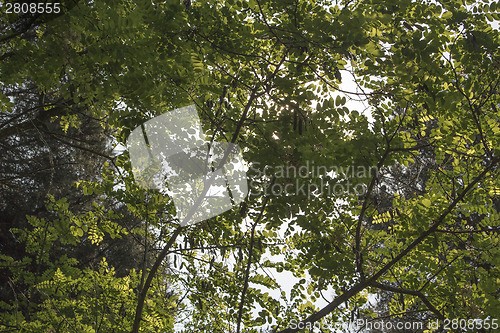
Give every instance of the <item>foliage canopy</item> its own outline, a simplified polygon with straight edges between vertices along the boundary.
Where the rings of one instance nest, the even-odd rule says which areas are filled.
[[[297,332],[297,322],[327,325],[359,318],[423,321],[448,318],[490,319],[500,314],[500,168],[500,64],[497,2],[392,0],[326,1],[298,0],[158,1],[120,0],[106,1],[67,0],[61,14],[13,14],[0,7],[0,93],[1,185],[0,324],[1,331],[44,332],[172,332],[177,321],[185,332]],[[250,195],[240,207],[190,227],[179,227],[171,199],[158,191],[142,189],[135,184],[127,151],[112,148],[124,146],[130,131],[154,116],[193,103],[197,106],[206,133],[216,141],[239,143],[249,167]],[[312,166],[369,172],[310,173]],[[280,167],[309,170],[306,176],[276,173]],[[286,291],[284,278],[292,276],[294,285]],[[296,192],[275,194],[275,189],[292,188]],[[352,88],[341,84],[353,77]]]

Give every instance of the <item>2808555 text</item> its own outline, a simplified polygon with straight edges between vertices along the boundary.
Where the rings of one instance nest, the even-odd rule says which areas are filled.
[[[35,14],[49,14],[53,13],[56,14],[61,12],[61,3],[57,2],[41,3],[32,3],[24,2],[26,3],[20,2],[22,3],[6,3],[6,14],[29,14],[27,13]]]

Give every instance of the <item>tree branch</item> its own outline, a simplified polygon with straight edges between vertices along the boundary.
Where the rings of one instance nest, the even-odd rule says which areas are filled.
[[[370,285],[377,288],[395,293],[411,295],[419,297],[426,306],[431,311],[441,320],[445,319],[444,315],[436,308],[434,306],[421,291],[412,290],[403,288],[396,287],[388,285],[385,285],[381,283],[374,281]]]
[[[131,333],[138,333],[139,331],[145,299],[151,283],[161,263],[162,263],[176,239],[177,237],[184,228],[183,226],[178,226],[174,231],[168,242],[164,248],[158,256],[151,269],[147,277],[144,285],[138,297],[138,301],[132,330]]]
[[[331,302],[320,310],[302,321],[300,326],[314,323],[327,315],[333,311],[346,301],[360,292],[375,282],[410,252],[427,238],[431,234],[437,230],[439,226],[443,223],[446,217],[464,198],[480,180],[482,180],[488,172],[492,170],[499,162],[498,158],[495,158],[479,175],[475,177],[461,193],[450,204],[445,210],[434,222],[429,228],[418,237],[401,252],[377,272],[368,279],[357,283],[350,289],[337,297]],[[279,332],[282,333],[290,333],[297,332],[299,328],[287,328]]]
[[[139,331],[145,299],[152,280],[156,273],[161,263],[169,252],[176,238],[184,228],[183,224],[188,222],[194,214],[204,198],[210,186],[210,185],[204,187],[202,191],[191,209],[186,215],[181,224],[174,232],[166,246],[160,253],[148,274],[145,284],[139,295],[133,326],[131,333],[138,333]],[[247,102],[243,113],[230,143],[235,143],[240,132],[247,114],[254,100],[262,94],[257,94],[258,86],[256,86],[252,91],[248,101]],[[227,149],[219,165],[216,169],[217,170],[223,167],[228,157],[231,149]],[[206,183],[211,184],[215,175],[215,171]],[[279,67],[278,67],[273,75],[275,74]]]
[[[264,201],[259,215],[252,227],[251,236],[248,253],[248,260],[246,269],[243,289],[241,294],[241,298],[239,306],[237,322],[237,328],[236,332],[239,333],[241,328],[241,321],[243,313],[244,302],[247,290],[248,290],[248,282],[250,273],[251,263],[253,255],[255,228],[262,218],[264,210],[269,200],[270,196],[267,196]],[[274,184],[275,178],[274,177],[270,184]]]

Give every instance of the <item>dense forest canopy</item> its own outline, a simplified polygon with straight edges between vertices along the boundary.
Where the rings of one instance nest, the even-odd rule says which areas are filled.
[[[166,0],[69,0],[34,6],[6,1],[0,5],[0,332],[325,332],[344,325],[343,331],[396,332],[452,331],[494,332],[500,324],[500,168],[500,44],[498,2],[463,0],[414,1],[344,0],[334,1],[292,0]],[[196,107],[207,141],[238,145],[246,165],[249,192],[244,201],[221,214],[192,225],[180,224],[173,199],[162,190],[142,187],[135,177],[127,145],[130,132],[156,117],[189,105]],[[417,323],[423,326],[403,329],[401,323]]]

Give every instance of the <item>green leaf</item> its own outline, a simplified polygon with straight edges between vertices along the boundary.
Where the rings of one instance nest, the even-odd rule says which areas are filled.
[[[423,200],[422,198],[422,203],[425,207],[429,208],[431,205],[431,201],[429,199],[425,198]]]

